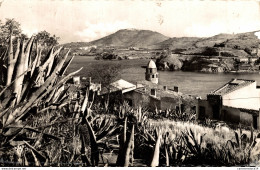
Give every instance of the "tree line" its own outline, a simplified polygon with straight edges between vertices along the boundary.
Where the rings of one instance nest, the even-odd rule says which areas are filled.
[[[10,35],[12,35],[14,42],[19,38],[20,39],[29,39],[29,37],[25,34],[23,33],[21,28],[21,24],[14,19],[10,19],[8,18],[4,20],[6,21],[4,22],[3,23],[0,19],[0,46],[7,46],[8,44]],[[42,46],[46,46],[44,47],[50,46],[54,46],[58,45],[59,36],[58,38],[56,35],[52,35],[48,32],[44,30],[39,32],[35,35],[35,40]]]

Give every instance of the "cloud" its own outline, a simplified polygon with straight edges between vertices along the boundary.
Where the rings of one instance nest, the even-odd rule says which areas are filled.
[[[104,23],[94,23],[86,22],[85,27],[86,28],[81,31],[79,31],[74,34],[77,36],[79,36],[80,39],[84,41],[91,41],[100,38],[117,31],[117,30],[121,29],[132,28],[133,26],[129,23],[125,21],[114,21],[116,22]]]

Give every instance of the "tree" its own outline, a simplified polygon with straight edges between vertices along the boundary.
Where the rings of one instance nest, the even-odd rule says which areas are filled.
[[[13,19],[9,19],[7,18],[4,25],[0,21],[0,44],[3,45],[7,44],[8,40],[10,34],[13,34],[11,35],[15,37],[19,37],[21,36],[21,32],[20,23],[16,21]]]
[[[15,36],[14,42],[15,42],[17,38],[24,39],[28,39],[28,36],[22,33],[21,26],[19,22],[15,21],[15,19],[9,19],[7,18],[4,24],[3,24],[0,19],[0,45],[6,45],[10,36],[11,33],[14,38]],[[59,37],[57,37],[54,35],[52,35],[46,31],[41,31],[36,35],[35,40],[43,46],[46,47],[50,46],[49,47],[58,45],[58,41]]]
[[[103,88],[107,88],[105,89],[109,90],[109,85],[117,79],[120,75],[120,73],[122,69],[120,64],[113,65],[107,64],[101,66],[96,68],[96,69],[91,72],[90,73],[90,77],[94,78],[92,79],[94,80],[101,83],[102,87]]]
[[[6,19],[5,25],[3,26],[3,30],[9,35],[11,32],[13,36],[20,36],[21,32],[20,23],[16,21],[13,19]]]
[[[54,36],[56,35],[50,36],[52,35],[48,32],[44,30],[44,31],[39,32],[36,36],[35,39],[37,41],[44,46],[53,46],[58,45],[58,41],[59,37]]]
[[[112,83],[119,77],[121,70],[121,65],[119,64],[112,65],[110,64],[105,64],[96,68],[91,72],[89,73],[90,77],[92,77],[94,81],[102,83],[101,84],[103,90],[104,88],[107,95],[105,98],[104,102],[105,110],[108,111],[109,107],[109,105],[112,106],[111,104],[110,97],[110,89],[111,91],[110,84]],[[118,98],[114,96],[112,102],[114,104],[115,104],[115,100],[119,99]]]

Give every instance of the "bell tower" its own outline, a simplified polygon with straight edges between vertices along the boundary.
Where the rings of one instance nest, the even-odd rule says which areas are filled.
[[[158,74],[156,65],[154,61],[152,60],[150,60],[147,65],[146,69],[145,78],[147,81],[151,81],[153,83],[158,84]]]

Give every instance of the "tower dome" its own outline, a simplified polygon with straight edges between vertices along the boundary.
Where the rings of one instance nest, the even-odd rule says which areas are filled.
[[[147,65],[145,76],[145,77],[147,81],[151,81],[153,83],[158,84],[158,74],[156,65],[154,61],[152,60],[150,60]]]
[[[155,62],[152,60],[150,60],[147,65],[147,68],[156,68],[157,69]]]

